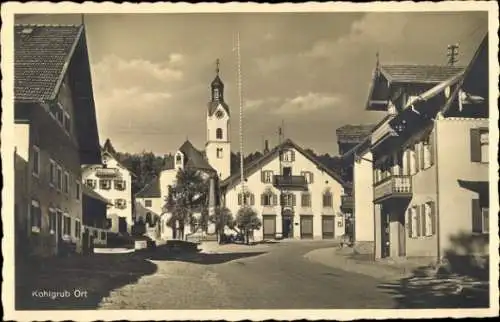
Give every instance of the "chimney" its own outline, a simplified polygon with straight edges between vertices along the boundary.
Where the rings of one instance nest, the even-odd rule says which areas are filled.
[[[265,140],[264,149],[263,153],[265,154],[269,152],[269,144],[268,140]]]

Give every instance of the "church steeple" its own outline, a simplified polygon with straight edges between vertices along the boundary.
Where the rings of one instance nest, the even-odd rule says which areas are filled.
[[[216,61],[216,75],[214,79],[211,84],[211,101],[214,102],[224,102],[224,85],[222,81],[219,76],[220,68],[220,61],[218,58]]]

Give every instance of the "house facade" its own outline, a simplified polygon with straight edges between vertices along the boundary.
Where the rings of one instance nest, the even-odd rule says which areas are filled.
[[[488,122],[488,62],[486,37],[469,66],[465,68],[450,66],[376,66],[367,110],[386,110],[388,114],[374,129],[370,138],[370,148],[373,159],[373,188],[375,258],[406,256],[428,257],[441,259],[447,250],[452,249],[460,236],[488,233]]]
[[[66,249],[82,252],[82,192],[80,167],[82,163],[100,163],[100,159],[97,128],[84,26],[70,25],[16,25],[14,33],[15,55],[15,84],[14,88],[15,104],[15,182],[16,254],[46,256],[55,255]]]
[[[132,173],[117,160],[114,149],[108,139],[104,145],[101,152],[102,158],[102,163],[86,165],[82,166],[82,182],[96,192],[111,202],[107,210],[107,216],[109,231],[115,233],[130,233],[133,222],[133,208],[134,206],[132,198]]]
[[[242,186],[239,172],[221,182],[222,198],[222,204],[226,207],[235,215],[242,206],[249,206],[255,210],[262,223],[262,227],[254,232],[253,237],[256,241],[260,240],[280,238],[303,239],[330,239],[344,235],[344,217],[340,210],[341,196],[344,192],[343,181],[338,174],[320,164],[316,159],[290,140],[286,140],[244,169],[245,180]]]
[[[370,148],[370,134],[368,134],[361,142],[342,155],[342,162],[344,170],[352,183],[352,189],[346,191],[341,200],[341,209],[346,213],[352,213],[352,234],[353,242],[359,245],[362,243],[369,246],[373,246],[374,238],[374,220],[373,213],[374,209],[373,198],[373,157]]]

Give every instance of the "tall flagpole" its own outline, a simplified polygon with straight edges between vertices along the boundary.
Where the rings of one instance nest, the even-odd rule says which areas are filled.
[[[237,36],[237,42],[236,46],[237,54],[237,73],[238,81],[239,103],[239,125],[240,160],[240,178],[242,194],[242,204],[245,200],[244,195],[245,190],[244,173],[244,160],[243,137],[243,105],[242,84],[241,65],[240,42],[240,36],[238,31]]]

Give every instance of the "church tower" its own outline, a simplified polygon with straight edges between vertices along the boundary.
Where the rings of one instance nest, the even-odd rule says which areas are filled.
[[[210,164],[217,172],[221,181],[229,177],[231,173],[230,164],[231,157],[230,134],[230,114],[228,105],[224,102],[224,85],[219,76],[219,59],[216,60],[216,75],[210,86],[211,92],[211,99],[208,104],[207,119],[207,128],[206,155]]]

